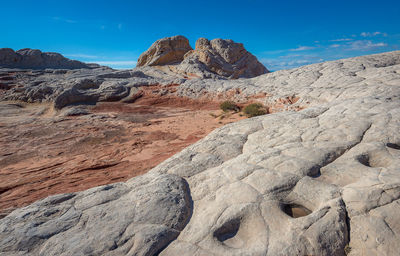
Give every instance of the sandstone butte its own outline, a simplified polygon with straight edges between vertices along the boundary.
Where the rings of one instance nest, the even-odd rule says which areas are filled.
[[[122,71],[96,65],[75,62],[53,53],[44,53],[33,50],[14,51],[10,49],[0,49],[0,176],[0,204],[2,215],[0,222],[0,255],[398,255],[400,248],[400,78],[400,51],[391,52],[314,64],[294,69],[269,73],[243,46],[230,40],[214,39],[199,39],[193,50],[185,37],[177,36],[156,41],[139,59],[138,68]],[[268,114],[246,119],[235,113],[217,120],[218,104],[225,100],[232,100],[242,106],[252,102],[262,103],[268,110]],[[20,63],[20,67],[9,64],[15,59]]]

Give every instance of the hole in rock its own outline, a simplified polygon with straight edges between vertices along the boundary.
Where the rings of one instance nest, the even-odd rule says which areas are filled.
[[[282,209],[285,213],[293,218],[297,218],[302,217],[309,215],[312,211],[300,205],[294,204],[282,204]]]
[[[236,247],[234,246],[235,242],[234,239],[238,232],[240,227],[240,220],[238,217],[237,219],[233,219],[227,222],[219,228],[214,232],[214,237],[218,239],[218,241],[219,241],[231,247]]]
[[[366,166],[371,167],[370,162],[369,155],[365,154],[358,156],[357,159],[360,163]]]
[[[315,178],[317,178],[321,176],[320,167],[321,166],[315,166],[311,168],[307,175],[310,177]]]
[[[391,143],[387,143],[386,146],[393,149],[400,150],[400,145],[398,144]]]

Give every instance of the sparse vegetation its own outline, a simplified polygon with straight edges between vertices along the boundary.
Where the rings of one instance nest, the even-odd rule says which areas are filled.
[[[267,114],[267,111],[264,106],[260,103],[253,103],[251,104],[246,106],[243,110],[244,114],[248,117],[253,117],[261,115]]]
[[[224,111],[225,112],[231,111],[238,112],[240,111],[240,109],[238,105],[237,105],[232,101],[225,101],[220,104],[220,109]]]
[[[344,249],[345,255],[349,255],[351,251],[351,247],[347,244]]]

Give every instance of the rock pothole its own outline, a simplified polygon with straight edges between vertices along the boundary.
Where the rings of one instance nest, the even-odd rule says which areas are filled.
[[[372,167],[370,163],[370,158],[369,154],[361,154],[363,155],[359,155],[357,158],[357,161],[363,165],[368,167]]]
[[[312,211],[305,207],[301,205],[292,203],[282,203],[281,206],[282,211],[292,218],[298,218],[306,216],[312,213]]]
[[[241,224],[240,218],[236,218],[230,220],[223,225],[214,232],[214,237],[220,242],[229,247],[238,248],[243,244],[243,242],[238,234],[240,228],[240,224]]]

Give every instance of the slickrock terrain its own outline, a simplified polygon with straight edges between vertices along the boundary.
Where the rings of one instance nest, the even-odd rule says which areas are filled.
[[[103,68],[57,71],[2,70],[2,84],[1,99],[51,104],[55,113],[32,110],[7,103],[1,112],[8,113],[2,120],[2,145],[11,145],[2,150],[2,163],[9,161],[15,166],[7,172],[18,172],[18,156],[12,163],[16,148],[29,144],[29,135],[34,143],[40,144],[41,132],[57,145],[57,131],[77,124],[74,136],[86,129],[105,139],[100,142],[113,144],[109,151],[103,144],[104,153],[113,156],[122,170],[128,170],[137,151],[133,150],[130,156],[128,147],[136,142],[130,134],[143,127],[136,123],[128,124],[126,120],[140,117],[140,107],[165,102],[191,102],[195,106],[201,102],[209,106],[226,98],[241,103],[260,102],[267,106],[270,114],[231,123],[215,130],[202,139],[159,164],[148,172],[127,181],[92,188],[84,191],[51,196],[15,210],[0,220],[0,255],[347,255],[397,255],[400,250],[400,130],[400,51],[309,65],[296,69],[279,71],[251,78],[230,80],[224,78],[200,79],[146,65],[126,72]],[[88,154],[93,163],[81,163],[96,171],[96,164],[115,164],[102,162],[102,154],[96,150],[98,141],[80,137],[77,141],[76,149]],[[68,150],[75,150],[71,139],[64,147]],[[11,130],[21,125],[26,129],[25,133]],[[54,151],[56,159],[63,144],[58,144]],[[56,131],[46,130],[45,121],[54,123],[49,126]],[[25,124],[18,119],[22,112],[26,117]],[[71,160],[77,167],[80,155]],[[119,142],[123,153],[114,151]],[[144,136],[151,136],[150,130],[144,130]],[[28,116],[41,119],[30,122]],[[3,134],[12,134],[4,141]],[[79,141],[87,144],[80,149]],[[125,109],[130,109],[132,115],[127,115]],[[161,110],[150,115],[164,114]],[[19,138],[20,145],[12,143]],[[96,106],[81,105],[88,102]],[[6,189],[1,198],[11,190]],[[28,125],[37,126],[31,130]]]

